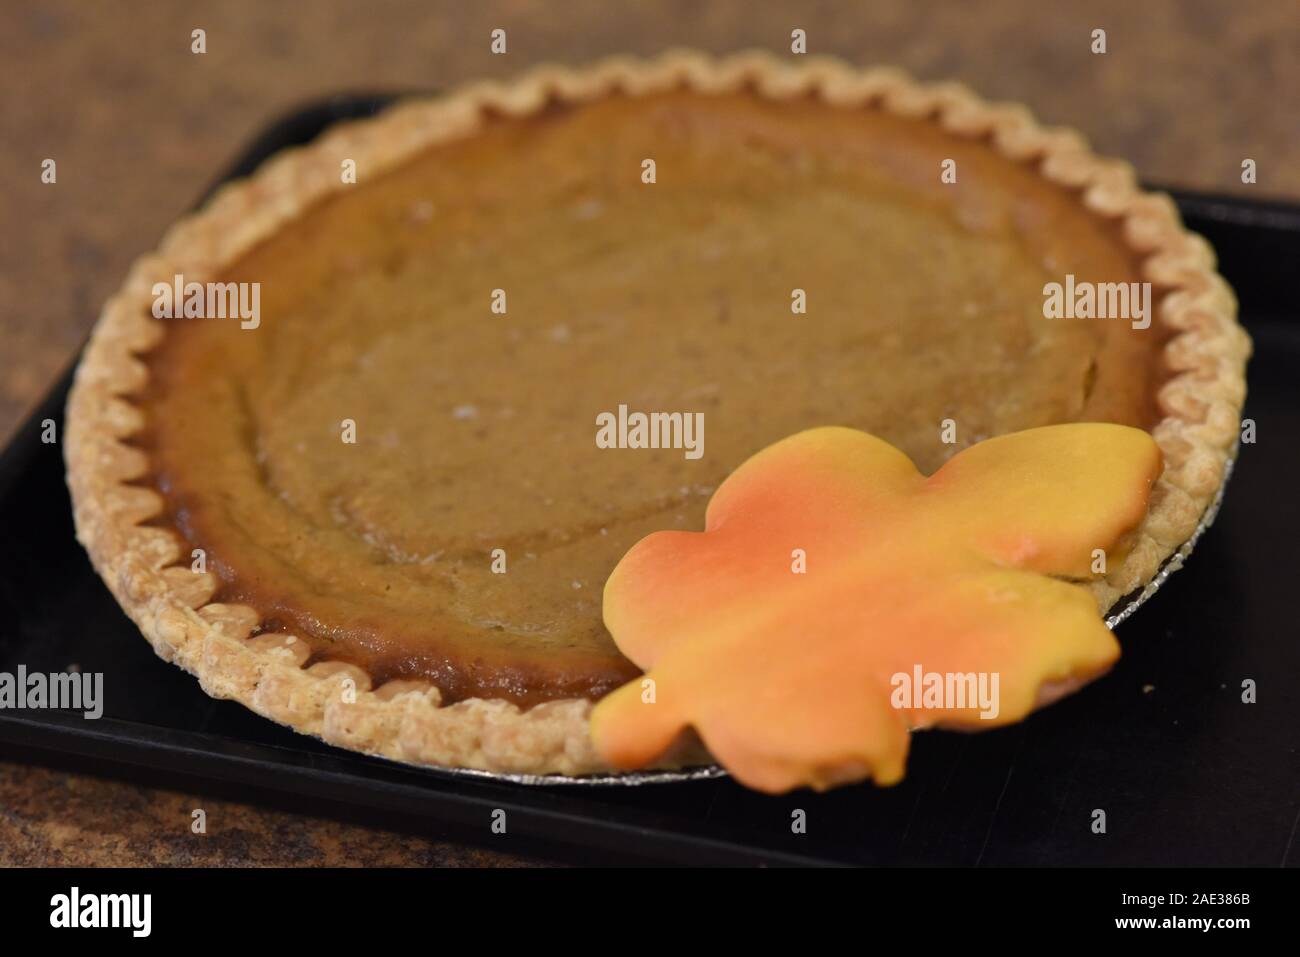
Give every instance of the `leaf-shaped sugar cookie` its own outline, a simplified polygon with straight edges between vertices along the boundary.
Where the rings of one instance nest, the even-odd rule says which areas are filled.
[[[603,698],[590,719],[595,746],[613,766],[630,769],[651,764],[690,726],[738,781],[762,791],[781,792],[803,785],[821,788],[870,777],[885,785],[902,778],[911,728],[937,725],[975,730],[1020,720],[1040,702],[1106,671],[1119,653],[1088,589],[1069,580],[1089,577],[1097,548],[1115,563],[1127,534],[1139,524],[1162,465],[1159,449],[1147,432],[1118,425],[1078,424],[1038,428],[989,440],[961,452],[927,479],[901,451],[870,435],[846,428],[818,428],[792,436],[756,454],[726,479],[709,504],[705,532],[656,532],[631,548],[604,588],[604,620],[620,649],[648,674]],[[936,703],[900,677],[955,676],[947,697]],[[959,694],[959,683],[979,678],[997,690],[996,709]]]

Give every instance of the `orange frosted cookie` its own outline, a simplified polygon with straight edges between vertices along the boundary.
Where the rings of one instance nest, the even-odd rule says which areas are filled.
[[[777,793],[803,784],[818,788],[868,777],[889,785],[903,776],[909,729],[935,726],[976,729],[1020,720],[1038,704],[1105,672],[1120,653],[1091,593],[1075,581],[1096,577],[1107,561],[1121,561],[1128,537],[1146,515],[1149,493],[1161,469],[1161,452],[1147,433],[1121,425],[1081,424],[1039,428],[988,440],[961,452],[927,479],[900,450],[866,433],[829,426],[784,439],[745,462],[720,488],[709,504],[704,532],[659,532],[637,543],[605,585],[604,618],[619,648],[647,674],[604,698],[592,716],[597,749],[616,767],[640,768],[658,759],[689,726],[734,777],[751,787]],[[910,687],[917,676],[952,676],[938,686]]]

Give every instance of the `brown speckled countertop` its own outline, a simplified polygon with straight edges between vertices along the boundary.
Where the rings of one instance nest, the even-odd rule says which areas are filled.
[[[1129,158],[1148,181],[1212,190],[1300,198],[1300,26],[1293,4],[1262,0],[1228,3],[1118,0],[1048,5],[1034,0],[765,4],[736,0],[632,2],[411,2],[367,5],[341,0],[279,5],[255,0],[186,3],[46,0],[0,11],[0,59],[7,73],[0,94],[0,343],[0,438],[7,438],[67,362],[134,257],[150,248],[259,127],[301,102],[335,91],[447,87],[463,79],[512,73],[541,60],[580,62],[613,52],[649,53],[684,44],[718,52],[757,46],[787,51],[791,29],[806,29],[811,52],[835,53],[859,63],[896,63],[925,79],[960,78],[988,97],[1025,101],[1044,119],[1082,129],[1101,152]],[[0,865],[387,864],[495,865],[523,860],[420,837],[0,760]],[[509,54],[490,56],[487,35],[497,26],[508,30]],[[1241,184],[1240,163],[1248,156],[1258,162],[1258,185]],[[58,162],[57,185],[40,183],[41,162],[49,156]],[[206,29],[208,53],[190,54],[190,32]],[[1108,53],[1090,53],[1090,33],[1106,29]],[[191,812],[207,811],[207,835],[191,833]]]
[[[148,788],[89,775],[70,773],[0,761],[0,866],[478,866],[524,865],[533,863],[515,856],[279,810],[271,810],[194,793]],[[194,828],[195,810],[202,810],[202,834]]]

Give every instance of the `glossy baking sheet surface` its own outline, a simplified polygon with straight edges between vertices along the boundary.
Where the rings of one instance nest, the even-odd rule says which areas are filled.
[[[906,781],[890,790],[864,786],[771,798],[748,792],[727,778],[703,777],[676,783],[535,786],[408,768],[330,748],[202,692],[192,677],[158,659],[114,602],[74,538],[59,446],[40,443],[41,420],[61,421],[67,376],[0,456],[0,671],[63,671],[72,665],[105,675],[105,714],[98,722],[50,711],[0,711],[0,754],[139,777],[155,785],[176,777],[325,813],[370,812],[394,827],[432,830],[504,849],[508,841],[530,842],[574,861],[643,858],[702,863],[1151,864],[1300,865],[1300,646],[1295,609],[1300,512],[1295,503],[1299,437],[1300,327],[1290,290],[1300,253],[1300,211],[1290,206],[1179,194],[1185,219],[1214,243],[1256,343],[1246,415],[1256,422],[1256,443],[1244,444],[1220,513],[1184,566],[1117,629],[1125,653],[1112,674],[1017,726],[976,735],[929,733],[915,736]],[[372,113],[387,97],[339,97],[288,117],[255,142],[229,175],[243,174],[280,147],[306,141],[335,119]],[[488,827],[494,809],[508,810],[511,838],[494,838]],[[1245,680],[1257,683],[1257,704],[1242,702]],[[806,813],[806,833],[791,833],[796,810]],[[1097,809],[1106,812],[1106,834],[1092,832]]]

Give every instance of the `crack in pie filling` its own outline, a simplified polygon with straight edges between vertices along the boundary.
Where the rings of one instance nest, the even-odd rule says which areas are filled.
[[[638,676],[602,623],[602,587],[618,560],[650,532],[701,529],[710,495],[748,457],[790,434],[825,424],[851,426],[887,439],[928,474],[962,448],[986,438],[1059,422],[1111,422],[1151,431],[1167,462],[1128,560],[1091,586],[1103,607],[1149,578],[1195,526],[1221,481],[1237,427],[1248,344],[1206,244],[1184,231],[1166,199],[1138,192],[1126,165],[1095,159],[1072,133],[1038,128],[1018,109],[984,104],[959,87],[921,87],[892,72],[859,72],[829,61],[793,68],[756,56],[716,62],[685,54],[576,71],[546,69],[510,86],[479,86],[341,127],[227,188],[138,263],[101,318],[69,404],[68,461],[80,537],[115,594],[161,653],[201,676],[206,689],[329,741],[401,760],[509,771],[579,773],[602,769],[585,729],[590,703]],[[620,407],[704,413],[704,455],[695,461],[676,449],[599,449],[596,416]],[[187,280],[260,283],[260,322],[151,318],[149,289],[177,273]],[[1044,286],[1070,274],[1080,283],[1152,282],[1154,322],[1142,330],[1121,319],[1044,319]],[[340,162],[356,159],[357,184],[340,183]],[[807,291],[807,314],[791,314],[793,289]],[[667,764],[704,756],[688,741]],[[946,159],[956,160],[957,183],[939,181]],[[943,420],[956,422],[958,442],[940,441]],[[656,183],[641,182],[643,159],[655,159]],[[203,549],[207,573],[190,571],[192,550]],[[361,690],[350,701],[336,693],[345,677]],[[505,315],[490,310],[495,289],[506,293]],[[505,574],[494,573],[494,549],[504,550]]]

